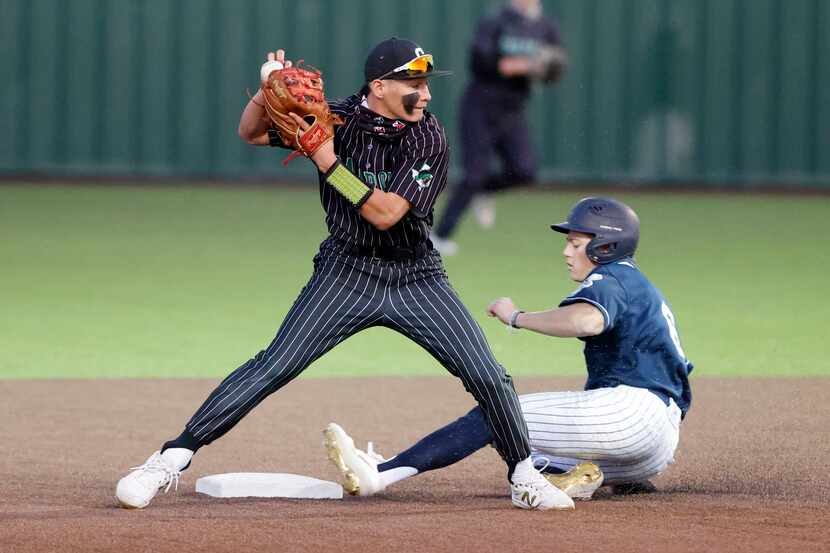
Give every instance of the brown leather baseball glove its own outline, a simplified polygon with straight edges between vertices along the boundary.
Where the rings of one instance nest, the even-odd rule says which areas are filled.
[[[271,72],[266,80],[261,85],[267,114],[285,146],[296,151],[285,162],[300,154],[310,157],[325,143],[334,138],[334,126],[343,123],[338,117],[332,114],[325,99],[321,71],[309,66],[301,67],[301,61],[296,65]],[[304,119],[311,126],[304,132],[288,114],[295,113]]]

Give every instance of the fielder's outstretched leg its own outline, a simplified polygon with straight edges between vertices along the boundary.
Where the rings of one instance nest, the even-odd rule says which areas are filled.
[[[471,393],[482,408],[485,418],[492,427],[496,448],[509,467],[527,458],[531,452],[525,423],[521,415],[521,407],[513,385],[512,379],[494,357],[481,329],[444,277],[436,276],[412,283],[395,291],[391,299],[391,309],[385,310],[391,321],[390,327],[406,335],[424,348],[452,374],[460,379],[466,390]]]
[[[379,286],[377,279],[359,268],[325,256],[319,263],[321,267],[315,273],[290,310],[276,336],[268,348],[230,374],[209,397],[186,425],[186,430],[196,441],[193,445],[201,447],[224,435],[267,396],[278,390],[297,376],[315,360],[339,343],[367,326],[378,316],[382,296],[376,293]]]
[[[361,261],[345,263],[335,255],[321,255],[315,259],[315,272],[287,315],[276,336],[268,347],[230,374],[210,395],[188,422],[180,436],[167,442],[143,464],[121,480],[117,486],[116,497],[122,506],[130,508],[144,508],[161,488],[168,490],[172,483],[177,483],[180,473],[189,465],[192,455],[201,448],[225,434],[260,402],[296,377],[311,363],[343,340],[373,323],[379,315],[382,294],[377,294],[378,280],[369,272],[362,270]]]
[[[508,466],[508,479],[511,485],[513,505],[528,509],[573,509],[573,500],[550,483],[533,467],[526,427],[511,377],[495,359],[481,329],[450,286],[444,274],[440,271],[410,282],[407,286],[397,288],[390,297],[390,306],[385,309],[389,326],[408,336],[428,351],[451,373],[461,380],[466,390],[474,396],[492,433],[495,447]]]

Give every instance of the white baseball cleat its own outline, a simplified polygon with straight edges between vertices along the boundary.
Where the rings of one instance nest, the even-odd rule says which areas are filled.
[[[536,469],[531,464],[530,467],[517,467],[514,471],[511,482],[512,502],[514,506],[524,509],[546,510],[550,509],[559,510],[575,509],[573,500],[563,491],[552,484]]]
[[[459,248],[457,243],[453,240],[440,238],[434,235],[431,235],[431,240],[435,249],[443,256],[453,256],[457,254]]]
[[[342,485],[345,491],[351,495],[370,496],[380,492],[386,487],[381,482],[377,466],[384,461],[382,457],[374,452],[370,442],[368,453],[356,448],[353,440],[337,423],[330,423],[324,431],[324,443],[328,457],[340,472],[343,480]]]
[[[176,490],[181,472],[168,463],[162,456],[160,451],[155,451],[143,465],[131,468],[131,473],[124,477],[118,482],[116,490],[116,498],[121,507],[132,509],[140,509],[146,507],[162,487],[166,493],[174,484]]]
[[[491,195],[487,194],[488,195],[476,195],[472,202],[472,207],[475,218],[480,227],[486,229],[490,229],[495,225],[496,217],[496,213],[495,202]]]

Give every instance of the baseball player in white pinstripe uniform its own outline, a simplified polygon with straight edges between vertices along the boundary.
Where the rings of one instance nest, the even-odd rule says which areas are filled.
[[[527,509],[572,509],[572,499],[548,482],[533,465],[525,421],[510,377],[493,356],[481,330],[449,284],[440,257],[429,241],[434,202],[447,181],[448,149],[444,131],[436,117],[425,109],[431,99],[428,79],[443,73],[433,69],[433,57],[412,41],[394,38],[379,43],[369,54],[365,66],[365,85],[359,93],[340,101],[330,102],[331,110],[345,122],[336,127],[334,138],[310,157],[319,170],[320,194],[329,232],[314,259],[314,271],[269,346],[230,374],[202,404],[177,438],[167,442],[142,465],[120,480],[115,491],[119,504],[129,508],[145,508],[161,488],[169,488],[189,464],[194,453],[225,434],[259,403],[296,377],[315,360],[353,334],[370,327],[383,326],[406,335],[429,352],[475,397],[498,450],[507,464],[513,505]],[[240,136],[253,145],[282,145],[265,116],[260,92],[245,107],[240,123]],[[289,65],[282,50],[269,54],[267,64]]]
[[[575,205],[566,222],[551,226],[555,231],[567,234],[564,255],[570,277],[581,285],[554,309],[530,313],[519,310],[509,298],[496,299],[488,308],[488,313],[508,325],[558,337],[575,337],[584,341],[588,377],[584,391],[539,393],[520,396],[522,414],[528,425],[534,462],[549,480],[573,498],[588,499],[602,483],[612,485],[616,493],[636,493],[654,490],[648,479],[662,472],[672,462],[679,439],[679,424],[692,403],[688,376],[692,368],[681,346],[674,316],[663,296],[640,271],[633,258],[639,236],[639,219],[628,206],[610,198],[586,198]],[[425,437],[415,445],[387,461],[374,452],[359,451],[342,428],[333,423],[326,429],[326,446],[334,435],[347,462],[337,465],[347,482],[357,480],[364,495],[376,494],[397,481],[455,463],[493,441],[479,407],[467,415]]]

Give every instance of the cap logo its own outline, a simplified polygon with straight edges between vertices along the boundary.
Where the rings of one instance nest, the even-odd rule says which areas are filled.
[[[604,208],[605,207],[600,204],[594,204],[590,206],[590,209],[593,213],[598,215],[601,214]]]
[[[425,55],[423,48],[419,47],[418,47],[414,50],[416,58],[417,57]]]

